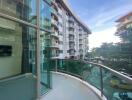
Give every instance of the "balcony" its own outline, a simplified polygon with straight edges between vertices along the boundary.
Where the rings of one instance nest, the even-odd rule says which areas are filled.
[[[71,38],[70,36],[69,41],[72,42],[73,41],[74,43],[74,38]]]
[[[56,20],[52,19],[51,22],[52,27],[53,27],[58,30],[59,29],[58,24],[58,22]]]
[[[132,20],[125,20],[125,21],[118,24],[117,27],[120,28],[126,25],[127,24],[132,23]]]
[[[59,55],[59,50],[53,50],[51,56],[52,59],[58,59]]]
[[[50,47],[52,48],[59,49],[59,44],[57,43],[52,43],[52,45]]]
[[[49,92],[45,92],[48,94],[42,94],[40,100],[91,100],[132,100],[127,98],[124,94],[121,98],[125,98],[123,99],[118,99],[118,98],[121,93],[127,93],[131,94],[132,88],[132,78],[131,78],[103,65],[94,63],[92,62],[88,62],[73,60],[60,60],[54,59],[56,60],[51,60],[50,64],[52,72],[52,90],[51,88]],[[37,77],[31,74],[25,74],[17,76],[11,78],[0,80],[0,98],[3,100],[30,100],[34,100],[38,97],[36,97],[36,92],[38,92],[34,89],[36,88]],[[42,75],[41,77],[43,81],[44,80],[46,75]],[[46,91],[46,88],[41,88],[41,91]]]
[[[74,25],[74,19],[71,17],[69,17],[69,23],[73,23]]]
[[[44,97],[47,100],[54,100],[55,98],[58,100],[62,100],[63,97],[69,99],[63,99],[66,100],[88,100],[85,98],[89,98],[89,100],[119,100],[117,95],[123,93],[132,93],[132,78],[126,76],[108,67],[103,65],[90,62],[86,62],[73,60],[58,60],[60,61],[55,60],[53,61],[52,62],[52,70],[56,71],[56,73],[53,73],[53,84],[55,81],[55,85],[53,85],[53,91]],[[57,91],[60,91],[61,95],[57,95]],[[129,100],[127,99],[119,99],[122,100]],[[122,98],[125,98],[125,94],[124,97]],[[55,80],[59,79],[58,80],[58,81]],[[70,90],[70,91],[67,90],[71,89]]]
[[[74,37],[74,32],[75,31],[71,30],[69,31],[69,35],[73,35]]]
[[[79,45],[82,45],[83,44],[83,40],[81,39],[79,39]]]
[[[75,29],[75,28],[74,24],[69,24],[69,29]]]
[[[35,100],[36,96],[37,96],[36,93],[37,92],[35,88],[36,86],[37,80],[33,75],[29,73],[30,74],[26,74],[20,75],[10,78],[2,80],[0,80],[0,99],[3,100]]]
[[[56,2],[54,1],[56,0],[52,0],[51,4],[57,11],[58,9],[58,7]]]
[[[74,45],[75,47],[75,41],[73,40],[70,41],[69,39],[69,45]]]
[[[58,19],[57,11],[53,8],[51,8],[51,15]]]
[[[51,34],[51,36],[56,38],[59,39],[59,33],[55,31],[54,30]]]
[[[75,56],[75,51],[76,53],[74,46],[73,48],[69,48],[69,55],[71,56]]]
[[[94,93],[94,90],[97,90],[95,89],[85,82],[80,79],[67,74],[56,72],[52,72],[53,78],[52,76],[53,81],[52,79],[53,86],[53,90],[48,93],[47,95],[43,96],[41,100],[87,100],[89,97],[89,100],[100,100],[100,97]]]
[[[70,45],[69,48],[70,50],[73,49],[75,50],[75,45]]]
[[[83,49],[81,47],[79,50],[80,55],[81,54],[83,54]]]
[[[81,35],[79,35],[79,39],[82,40],[83,38],[83,36]]]

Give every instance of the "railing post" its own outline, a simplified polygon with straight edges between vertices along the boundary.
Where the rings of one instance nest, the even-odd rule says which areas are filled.
[[[37,99],[39,100],[40,98],[40,93],[41,95],[40,90],[40,25],[39,21],[40,23],[39,17],[40,19],[40,0],[38,0],[36,1],[37,7],[36,7],[37,21],[37,41],[36,54],[36,59],[37,63],[36,61],[37,65],[36,63],[37,67]]]
[[[57,66],[58,68],[57,64],[58,66],[57,60],[56,58],[55,63],[55,70],[57,73]]]
[[[103,97],[103,78],[102,67],[100,65],[100,79],[101,91],[101,97]]]

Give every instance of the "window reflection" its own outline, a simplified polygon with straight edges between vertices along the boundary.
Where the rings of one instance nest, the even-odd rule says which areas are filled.
[[[44,29],[50,30],[51,28],[51,18],[50,7],[45,1],[41,0],[40,11],[40,24],[41,28],[46,28]]]
[[[41,55],[40,53],[41,59],[41,83],[43,86],[44,87],[48,87],[49,89],[50,85],[50,55],[51,57],[50,50],[50,43],[51,45],[50,37],[50,33],[47,33],[43,31],[40,32],[41,36],[40,38],[41,42],[40,40],[41,44],[40,46],[41,48]]]
[[[31,23],[36,24],[36,0],[0,0],[0,12],[14,17],[27,21]]]
[[[30,73],[30,72],[35,74],[36,72],[35,66],[36,64],[35,60],[36,46],[36,30],[32,28],[15,22],[2,18],[0,18],[0,78],[10,77],[11,76],[17,75],[23,73]]]

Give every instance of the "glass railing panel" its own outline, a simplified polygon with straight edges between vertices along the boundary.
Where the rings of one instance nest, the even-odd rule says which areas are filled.
[[[22,74],[24,75],[15,76],[17,77],[9,78],[4,80],[0,80],[0,99],[3,100],[35,100],[36,98],[36,88],[35,90],[36,85],[36,81],[35,77],[31,74]]]
[[[41,83],[40,81],[41,89],[41,95],[45,94],[47,91],[48,93],[48,91],[51,87],[51,80],[50,65],[51,67],[50,62],[50,58],[51,54],[50,49],[50,45],[51,43],[49,37],[50,39],[50,33],[44,32],[46,31],[41,31],[40,35],[41,33],[40,42],[41,40],[40,49],[40,63],[41,67],[40,65],[41,70],[40,68],[41,73],[40,71]]]
[[[72,60],[68,60],[67,63],[67,71],[75,75],[77,75],[81,77],[82,75],[82,73],[81,62]]]
[[[87,64],[87,62],[84,67],[83,76],[85,81],[86,81],[92,85],[99,89],[101,89],[101,80],[100,67],[96,65],[91,64]]]
[[[119,78],[118,76],[114,74],[110,71],[107,69],[102,68],[103,72],[102,75],[103,73],[103,92],[105,96],[106,96],[108,100],[132,100],[132,83],[130,83],[123,78]]]
[[[121,77],[123,76],[119,73],[105,66],[98,64],[97,64],[90,62],[90,63],[77,60],[68,60],[52,59],[51,64],[53,72],[54,71],[56,71],[68,74],[79,78],[86,81],[87,82],[98,89],[99,91],[100,89],[100,96],[104,96],[109,100],[132,100],[132,83],[131,79],[127,79],[127,77],[125,76]]]
[[[84,80],[91,84],[92,85],[99,89],[101,89],[101,80],[100,71],[100,67],[95,65],[89,64],[82,61],[76,60],[65,60],[55,59],[53,60],[52,58],[51,62],[52,70],[55,71],[53,70],[57,71],[72,75],[79,78]]]
[[[61,71],[67,73],[65,72],[69,72],[67,71],[68,67],[68,60],[57,60],[57,71]]]
[[[79,61],[71,60],[60,60],[58,61],[57,62],[57,71],[65,72],[66,73],[76,76],[80,78],[82,78],[82,74],[83,70],[82,72],[83,66],[82,68],[83,65],[84,64]]]

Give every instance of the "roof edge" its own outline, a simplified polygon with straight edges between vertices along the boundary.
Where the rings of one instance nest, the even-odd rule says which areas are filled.
[[[67,9],[72,15],[76,20],[77,21],[83,26],[88,33],[89,34],[91,34],[92,33],[88,26],[84,23],[83,23],[79,17],[74,13],[76,12],[73,12],[69,4],[63,0],[58,0],[59,2],[62,1],[61,3],[63,3]]]

